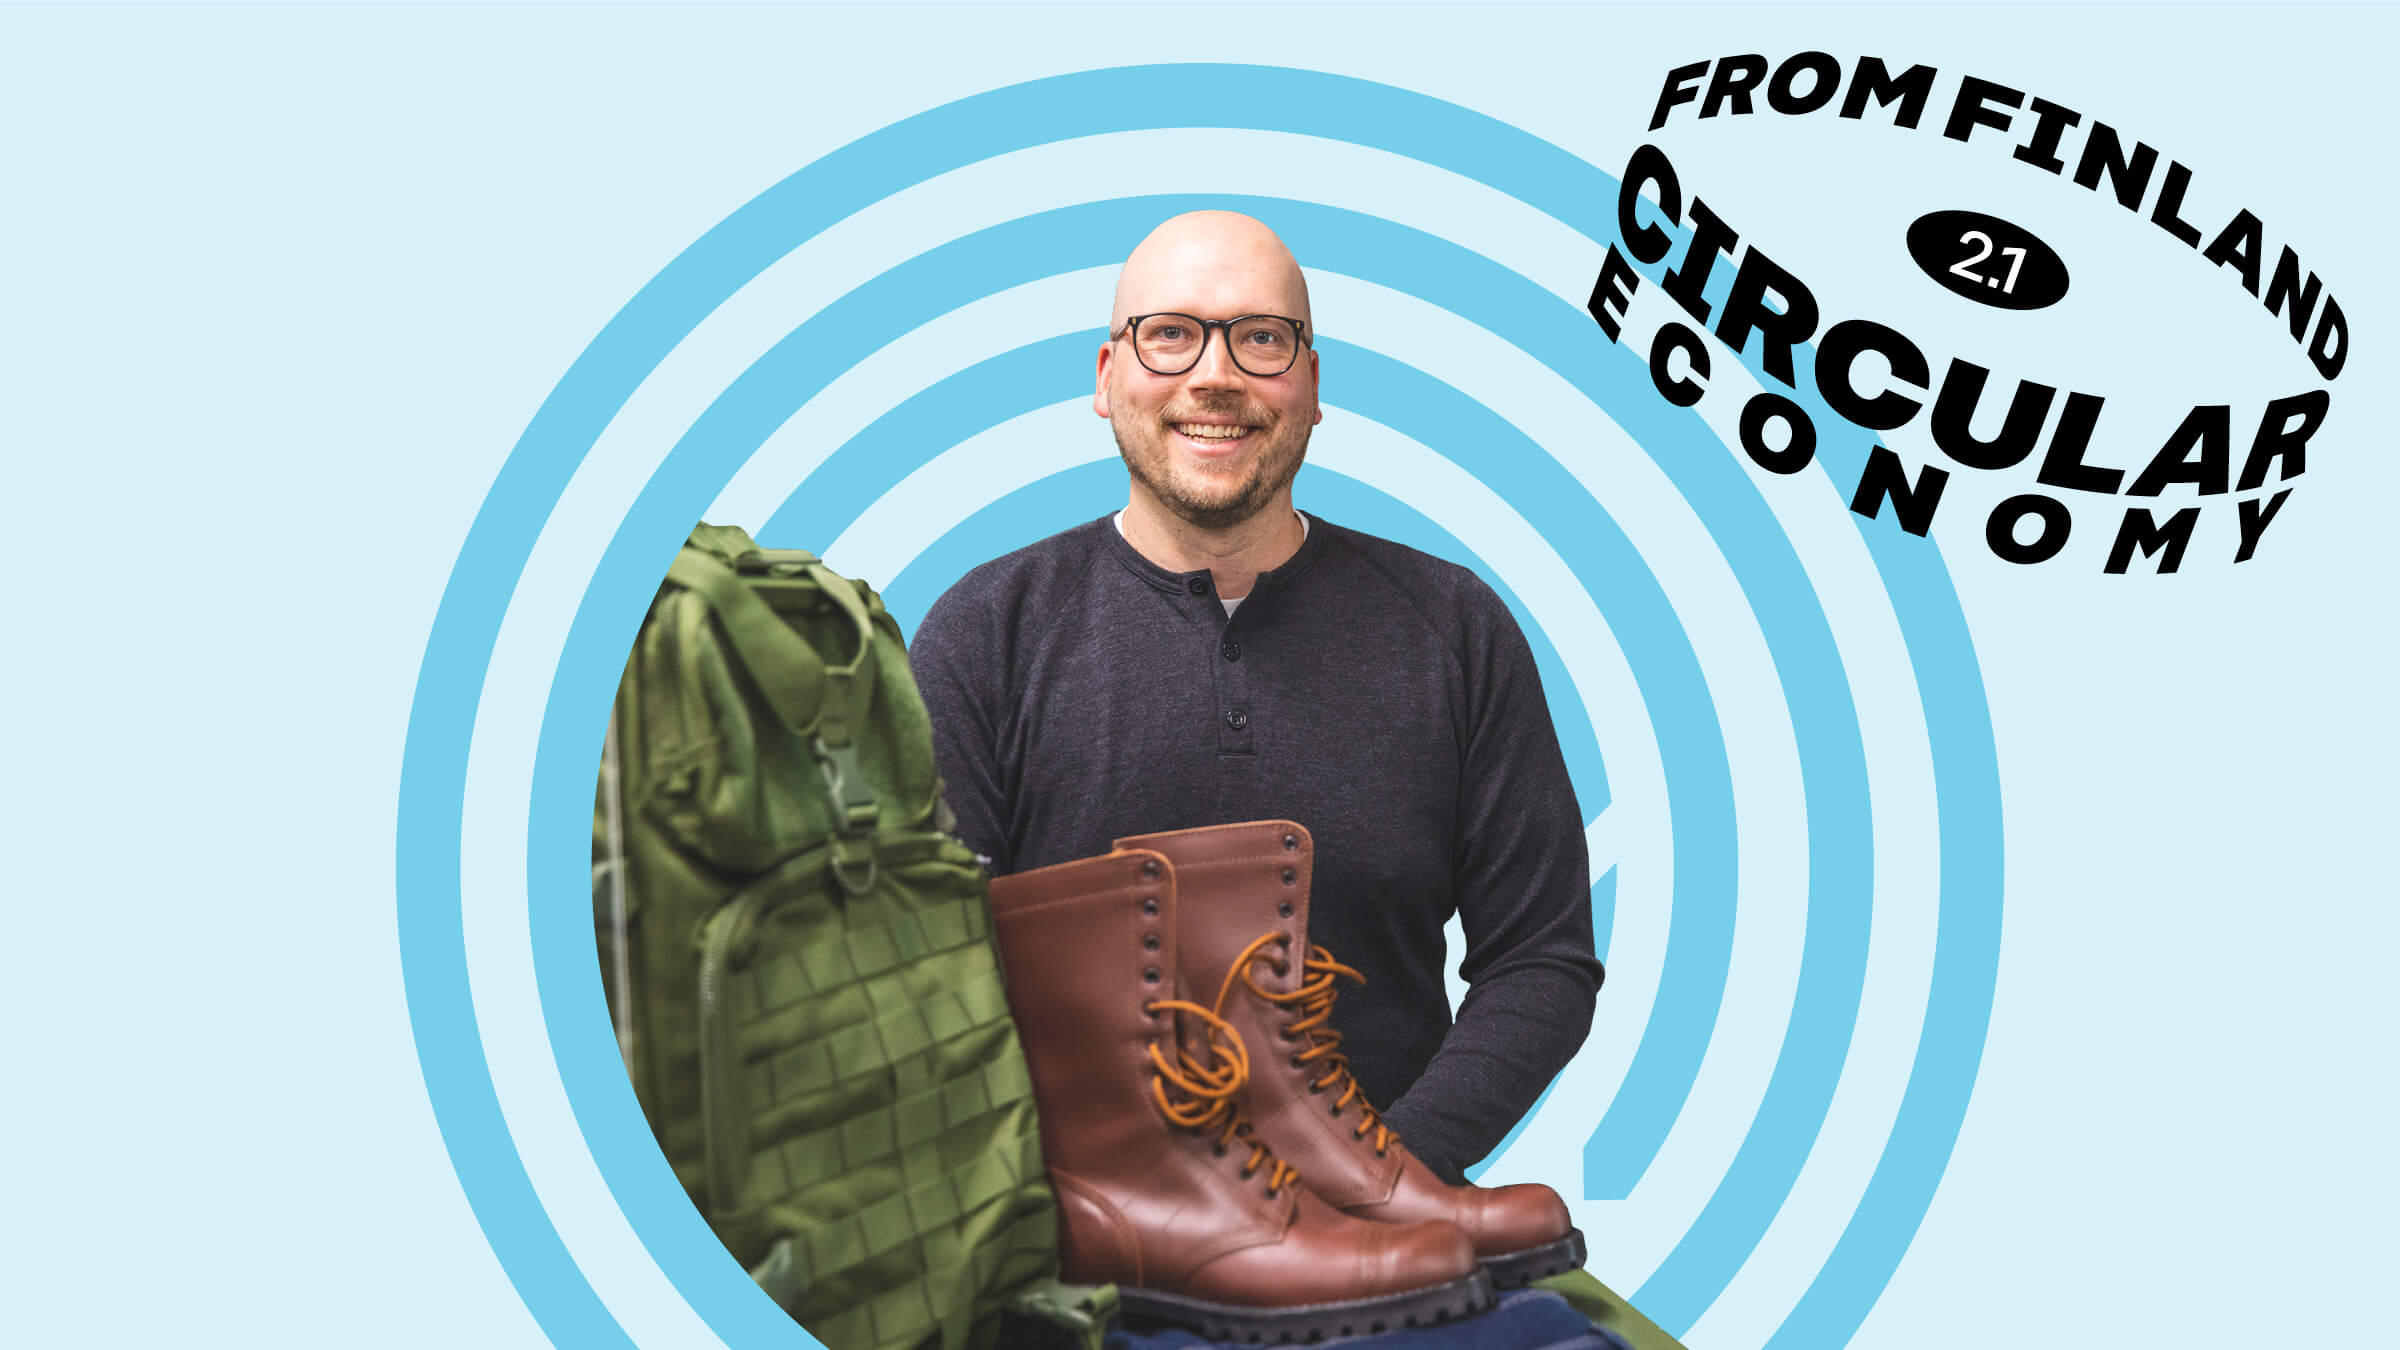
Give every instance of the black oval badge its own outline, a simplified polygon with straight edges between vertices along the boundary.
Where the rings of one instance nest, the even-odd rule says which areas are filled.
[[[2007,310],[2033,310],[2054,304],[2066,295],[2069,279],[2066,265],[2056,252],[2027,229],[1991,215],[1967,210],[1944,210],[1923,215],[1908,228],[1907,244],[1911,257],[1932,280],[1964,298]]]

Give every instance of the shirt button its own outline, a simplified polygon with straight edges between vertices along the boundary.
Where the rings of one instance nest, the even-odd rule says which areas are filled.
[[[1229,728],[1238,731],[1243,729],[1247,723],[1247,716],[1245,710],[1238,708],[1231,708],[1225,712],[1224,719]]]
[[[1226,661],[1236,661],[1240,659],[1242,649],[1240,644],[1236,641],[1227,640],[1221,647],[1221,654]]]
[[[1193,576],[1187,580],[1187,588],[1190,594],[1198,596],[1207,594],[1210,588],[1208,578],[1204,576]]]

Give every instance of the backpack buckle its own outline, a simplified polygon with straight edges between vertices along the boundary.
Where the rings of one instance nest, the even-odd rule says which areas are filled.
[[[811,738],[811,749],[818,762],[826,783],[837,832],[847,836],[855,836],[871,832],[876,825],[879,812],[871,787],[864,773],[854,744],[827,745],[821,736]]]
[[[833,815],[836,837],[832,842],[832,873],[843,890],[851,896],[862,896],[872,889],[877,873],[871,837],[878,821],[879,809],[853,743],[828,745],[821,735],[811,737],[810,746],[823,774]]]

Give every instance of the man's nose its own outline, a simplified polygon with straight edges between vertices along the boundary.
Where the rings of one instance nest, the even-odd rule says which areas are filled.
[[[1194,389],[1239,389],[1245,376],[1232,359],[1228,336],[1222,333],[1211,333],[1198,361],[1186,374],[1187,386]]]

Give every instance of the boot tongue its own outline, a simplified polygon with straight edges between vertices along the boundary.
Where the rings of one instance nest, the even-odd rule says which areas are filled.
[[[1339,1047],[1342,1036],[1328,1025],[1318,1025],[1305,1034],[1312,1048],[1330,1047],[1329,1052],[1316,1060],[1320,1072],[1333,1075],[1323,1088],[1338,1093],[1337,1099],[1365,1113],[1370,1133],[1359,1137],[1373,1139],[1379,1154],[1401,1145],[1398,1137],[1383,1119],[1381,1109],[1364,1096],[1364,1091]],[[1308,979],[1326,981],[1322,1000],[1314,997],[1301,1000],[1293,1012],[1298,1016],[1310,1016],[1321,1010],[1328,1014],[1339,996],[1344,982],[1364,982],[1356,970],[1341,964],[1330,950],[1317,948],[1318,968],[1305,972]]]
[[[1206,1065],[1213,1063],[1215,1056],[1208,1024],[1198,1017],[1182,1011],[1174,1012],[1175,1042],[1187,1063]],[[1204,1000],[1208,995],[1196,990],[1184,991]]]

